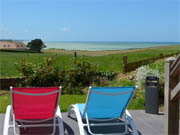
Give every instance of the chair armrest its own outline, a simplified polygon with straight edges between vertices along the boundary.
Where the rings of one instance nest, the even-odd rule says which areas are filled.
[[[3,135],[8,135],[9,123],[11,110],[11,105],[8,105],[6,111],[4,122],[4,124]]]
[[[64,135],[64,129],[62,117],[61,112],[59,105],[57,107],[56,115],[58,118],[59,125],[60,135]]]

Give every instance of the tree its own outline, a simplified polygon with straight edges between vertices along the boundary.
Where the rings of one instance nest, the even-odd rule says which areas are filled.
[[[45,48],[46,46],[41,39],[36,39],[32,40],[32,41],[28,43],[27,47],[31,48],[30,49],[30,50],[40,53],[42,48]]]

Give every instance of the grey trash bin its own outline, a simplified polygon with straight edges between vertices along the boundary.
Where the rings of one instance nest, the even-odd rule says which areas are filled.
[[[146,97],[145,104],[145,112],[147,113],[154,114],[158,114],[159,100],[158,98],[159,94],[158,95],[159,91],[159,78],[157,77],[151,76],[147,76],[146,79],[146,86],[145,99]]]

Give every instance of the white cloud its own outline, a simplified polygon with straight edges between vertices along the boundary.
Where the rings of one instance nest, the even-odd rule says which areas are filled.
[[[59,29],[63,32],[70,32],[72,30],[68,27],[64,27],[66,26],[62,27]]]

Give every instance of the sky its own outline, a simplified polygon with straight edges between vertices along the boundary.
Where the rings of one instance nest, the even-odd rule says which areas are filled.
[[[180,0],[0,0],[0,39],[7,39],[30,40],[37,38],[40,38],[44,41],[117,41],[140,42],[180,42]]]

